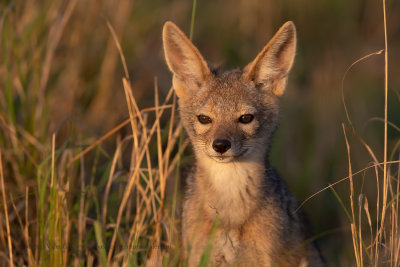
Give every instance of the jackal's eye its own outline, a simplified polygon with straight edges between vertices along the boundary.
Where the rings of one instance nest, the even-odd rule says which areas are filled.
[[[254,118],[255,117],[251,114],[243,114],[245,115],[240,116],[238,120],[241,123],[246,124],[251,122]]]
[[[208,124],[212,122],[211,118],[205,115],[198,115],[198,119],[200,123],[204,124]]]

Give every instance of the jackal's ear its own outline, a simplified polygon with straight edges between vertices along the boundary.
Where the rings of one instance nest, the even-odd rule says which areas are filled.
[[[293,22],[290,21],[285,23],[252,62],[245,67],[244,72],[245,77],[258,85],[264,85],[264,88],[269,88],[273,90],[272,92],[277,96],[281,96],[283,94],[286,87],[287,79],[288,74],[293,64],[296,48],[296,30]]]
[[[173,73],[173,86],[178,97],[181,97],[186,94],[188,90],[198,89],[208,76],[210,75],[210,71],[205,61],[198,50],[178,27],[173,22],[165,22],[163,30],[163,42],[165,57],[169,68]]]

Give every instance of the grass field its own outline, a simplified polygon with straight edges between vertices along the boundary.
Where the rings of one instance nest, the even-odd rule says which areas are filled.
[[[0,266],[108,266],[158,264],[178,266],[180,257],[180,214],[185,174],[193,161],[189,143],[179,121],[176,98],[171,88],[171,77],[163,58],[161,32],[163,23],[168,20],[175,21],[191,37],[208,61],[228,67],[245,66],[260,50],[285,21],[294,20],[298,32],[298,52],[287,90],[281,104],[280,126],[274,137],[270,160],[301,203],[313,227],[316,239],[329,266],[400,266],[399,184],[400,178],[400,23],[400,3],[396,1],[355,0],[351,1],[272,1],[240,0],[193,1],[68,0],[44,1],[3,0],[0,6]]]

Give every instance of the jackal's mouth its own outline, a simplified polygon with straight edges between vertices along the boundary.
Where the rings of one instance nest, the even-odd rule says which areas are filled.
[[[244,155],[247,151],[247,148],[246,150],[243,150],[240,154],[236,155],[213,155],[209,157],[213,158],[216,161],[222,163],[226,163],[231,162],[237,160]]]
[[[234,157],[232,156],[212,156],[212,159],[219,163],[226,163],[234,161]]]

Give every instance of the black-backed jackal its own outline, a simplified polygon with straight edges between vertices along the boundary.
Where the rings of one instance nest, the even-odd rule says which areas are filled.
[[[279,106],[279,98],[285,91],[289,72],[293,64],[296,47],[296,31],[293,22],[286,22],[252,62],[244,68],[225,71],[209,67],[198,50],[175,24],[168,22],[164,24],[163,34],[164,50],[167,63],[173,74],[173,87],[179,99],[180,117],[192,143],[196,160],[194,169],[188,178],[188,185],[182,215],[183,260],[188,260],[189,266],[197,266],[207,246],[211,241],[210,265],[218,266],[321,266],[322,262],[319,254],[313,243],[307,240],[309,236],[301,214],[296,211],[298,204],[276,172],[269,165],[268,157],[271,137],[277,125]]]

